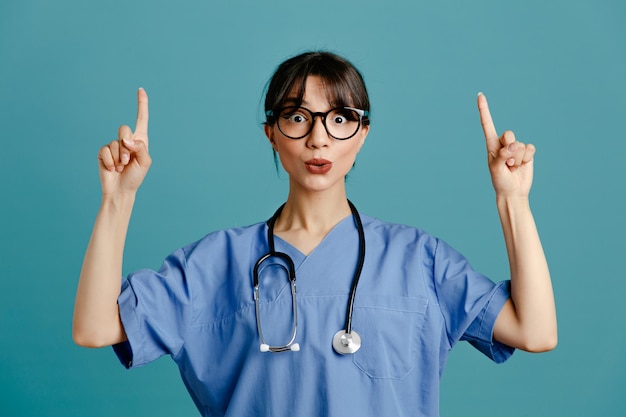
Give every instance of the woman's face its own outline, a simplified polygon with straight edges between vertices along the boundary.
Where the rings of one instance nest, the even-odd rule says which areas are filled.
[[[292,139],[282,134],[276,122],[271,126],[265,124],[265,133],[274,149],[278,154],[283,167],[290,177],[290,184],[292,191],[323,191],[339,187],[343,189],[345,177],[353,166],[356,156],[364,142],[369,130],[369,126],[361,125],[355,136],[345,140],[337,140],[330,136],[325,129],[321,117],[315,117],[312,130],[309,134],[300,139]],[[314,113],[319,112],[325,113],[334,107],[329,101],[321,78],[316,76],[309,76],[306,81],[303,99],[301,106]]]

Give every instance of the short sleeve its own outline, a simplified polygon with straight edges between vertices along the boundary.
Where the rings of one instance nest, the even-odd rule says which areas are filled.
[[[497,316],[510,295],[510,288],[509,281],[504,281],[497,284],[473,269],[465,257],[446,243],[438,239],[435,257],[434,270],[435,286],[440,307],[446,326],[447,335],[451,346],[460,340],[467,340],[476,348],[491,359],[498,363],[503,362],[512,355],[514,349],[493,340],[493,330]]]
[[[496,285],[488,297],[488,301],[479,314],[473,321],[463,335],[461,339],[467,341],[492,360],[497,363],[501,363],[507,360],[513,353],[515,349],[507,345],[501,343],[493,339],[493,331],[496,319],[504,304],[510,297],[510,281],[502,281]]]
[[[126,368],[142,366],[166,354],[175,356],[183,345],[191,314],[191,297],[189,283],[186,278],[185,269],[186,264],[184,251],[180,249],[169,256],[158,271],[141,270],[131,274],[123,281],[121,293],[118,299],[121,318],[128,341],[113,346],[115,353]]]

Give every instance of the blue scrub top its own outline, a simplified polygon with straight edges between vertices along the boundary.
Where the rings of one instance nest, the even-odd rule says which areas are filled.
[[[312,253],[306,256],[277,236],[276,250],[290,255],[296,265],[299,352],[269,353],[260,351],[253,295],[253,268],[258,259],[268,251],[266,223],[215,232],[169,256],[159,271],[141,270],[124,279],[119,301],[120,315],[129,341],[113,347],[125,367],[139,367],[168,353],[179,367],[182,378],[202,416],[329,416],[350,415],[373,416],[437,416],[440,379],[450,350],[458,340],[466,340],[494,361],[503,363],[514,350],[491,339],[496,316],[511,293],[508,281],[496,284],[473,270],[465,258],[444,242],[416,228],[388,223],[362,215],[366,241],[366,258],[356,294],[352,326],[362,337],[362,348],[353,355],[340,356],[332,348],[332,335],[344,327],[348,297],[358,258],[358,233],[351,215],[336,225]],[[261,267],[260,288],[260,308],[264,337],[269,344],[281,345],[290,341],[292,325],[292,300],[284,265],[271,259]]]

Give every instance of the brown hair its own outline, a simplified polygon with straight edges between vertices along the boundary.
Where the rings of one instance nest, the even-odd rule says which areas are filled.
[[[265,99],[265,112],[278,110],[286,105],[287,101],[292,105],[300,106],[304,95],[307,77],[312,75],[320,77],[323,81],[330,102],[336,107],[354,107],[370,112],[369,96],[362,76],[355,66],[345,59],[335,54],[324,51],[307,52],[293,57],[280,64],[270,80]],[[275,117],[268,115],[265,123],[271,126],[275,121]],[[363,117],[363,124],[369,124],[369,117]]]

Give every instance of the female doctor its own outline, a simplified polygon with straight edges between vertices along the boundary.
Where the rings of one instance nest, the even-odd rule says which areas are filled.
[[[77,291],[72,334],[77,344],[90,347],[112,346],[125,367],[138,367],[168,353],[178,365],[183,380],[201,414],[207,416],[438,415],[439,381],[449,352],[458,340],[466,340],[497,363],[506,360],[516,348],[534,352],[552,350],[557,342],[556,314],[549,272],[527,197],[532,186],[534,146],[517,141],[512,131],[497,134],[485,96],[479,93],[477,104],[486,143],[488,163],[509,258],[511,279],[497,284],[473,270],[463,256],[436,237],[413,227],[388,223],[363,215],[346,197],[345,179],[369,132],[369,99],[361,74],[347,60],[328,52],[307,52],[281,63],[270,81],[265,101],[265,134],[289,177],[288,200],[270,219],[251,226],[214,232],[170,255],[158,271],[140,270],[121,280],[123,248],[136,193],[152,162],[148,149],[148,98],[144,89],[139,90],[136,128],[120,127],[117,139],[101,148],[98,157],[103,199],[85,256]]]

